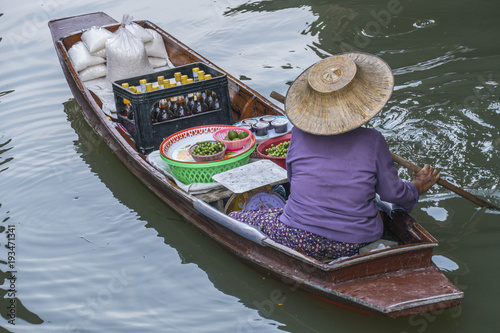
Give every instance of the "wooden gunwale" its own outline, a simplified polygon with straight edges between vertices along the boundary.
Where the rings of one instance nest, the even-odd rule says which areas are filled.
[[[120,25],[104,13],[91,13],[83,16],[51,21],[49,24],[58,56],[64,73],[72,92],[82,109],[85,118],[110,147],[122,162],[153,192],[163,201],[187,220],[191,222],[219,244],[256,269],[321,298],[370,312],[395,317],[431,311],[458,305],[463,297],[463,293],[454,287],[431,261],[433,247],[437,247],[437,241],[414,220],[403,212],[396,212],[393,219],[385,216],[384,220],[393,226],[393,232],[406,244],[392,248],[356,256],[333,263],[322,263],[265,238],[258,242],[246,238],[204,215],[194,207],[198,199],[184,192],[147,162],[144,156],[137,151],[126,134],[110,120],[106,117],[96,96],[85,87],[71,63],[67,51],[81,37],[81,33],[73,31],[89,28],[94,25],[105,26],[113,32]],[[424,271],[430,274],[442,284],[443,295],[436,289],[436,295],[423,297],[409,296],[408,300],[387,304],[375,295],[375,299],[368,303],[358,296],[352,296],[353,288],[365,284],[376,284],[382,278],[397,280],[403,275],[411,280],[412,275]],[[227,74],[235,122],[242,117],[267,114],[285,114],[282,110],[229,74]],[[222,72],[226,72],[177,40],[149,21],[138,21],[141,25],[154,29],[162,35],[170,58],[174,64],[180,65],[190,62],[204,62]],[[70,28],[65,24],[65,20],[73,21]],[[404,285],[411,287],[411,282]]]

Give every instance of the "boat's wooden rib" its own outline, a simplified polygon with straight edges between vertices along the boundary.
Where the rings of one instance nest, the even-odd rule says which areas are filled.
[[[318,261],[274,242],[259,231],[231,218],[217,210],[210,202],[231,195],[227,190],[197,197],[183,191],[146,161],[146,156],[139,153],[126,133],[104,114],[101,101],[83,84],[69,59],[68,49],[80,40],[82,30],[95,26],[104,26],[115,32],[120,23],[103,13],[93,13],[84,15],[54,20],[49,23],[57,54],[67,81],[86,119],[120,159],[149,189],[174,210],[232,253],[264,274],[274,277],[330,302],[369,313],[381,314],[393,317],[405,316],[443,309],[459,305],[464,294],[452,284],[432,262],[432,250],[438,243],[424,228],[403,211],[394,211],[390,215],[382,213],[387,230],[397,239],[401,245],[328,263]],[[284,114],[281,109],[231,75],[227,74],[234,122],[249,117],[268,114],[280,115]],[[212,66],[221,72],[225,71],[209,61],[149,21],[138,21],[140,25],[153,29],[162,35],[171,62],[177,66],[195,62],[203,62]]]

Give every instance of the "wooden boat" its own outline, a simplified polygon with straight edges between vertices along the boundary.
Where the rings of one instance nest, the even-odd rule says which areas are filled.
[[[272,241],[259,231],[229,217],[218,209],[216,202],[232,195],[229,190],[200,195],[189,194],[178,187],[176,183],[154,168],[138,150],[125,132],[104,114],[100,99],[84,85],[68,57],[68,49],[80,40],[82,30],[95,26],[103,26],[115,32],[120,23],[101,12],[54,20],[49,22],[55,48],[65,76],[74,96],[81,108],[86,119],[127,167],[164,202],[226,249],[267,276],[271,276],[326,301],[367,314],[379,314],[391,317],[400,317],[449,308],[460,305],[464,294],[452,284],[432,261],[432,251],[439,244],[419,223],[400,209],[385,213],[381,211],[387,232],[400,242],[398,246],[370,252],[327,263],[321,262]],[[232,76],[227,74],[230,99],[235,122],[245,118],[264,115],[284,115],[283,110]],[[225,73],[224,71],[149,21],[135,21],[142,26],[156,30],[163,37],[171,62],[176,66],[197,62],[203,62]]]

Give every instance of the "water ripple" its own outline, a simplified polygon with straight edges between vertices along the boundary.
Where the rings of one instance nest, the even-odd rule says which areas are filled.
[[[492,0],[434,2],[431,7],[419,1],[405,2],[403,10],[379,31],[365,28],[375,22],[373,14],[387,11],[387,2],[269,1],[167,1],[155,3],[155,11],[139,2],[89,1],[82,3],[59,0],[44,2],[11,2],[8,14],[1,16],[2,80],[0,99],[0,182],[4,196],[0,200],[0,221],[18,226],[20,256],[20,307],[15,332],[235,332],[326,332],[334,326],[341,331],[414,331],[416,321],[400,320],[389,323],[381,317],[374,322],[324,304],[244,266],[166,206],[133,176],[85,121],[65,81],[51,41],[46,20],[100,10],[119,20],[124,13],[133,13],[135,18],[151,20],[235,76],[252,78],[246,83],[266,97],[271,90],[283,91],[305,69],[320,59],[338,52],[347,44],[363,52],[381,55],[395,71],[396,86],[390,103],[370,124],[384,133],[391,150],[419,165],[430,163],[438,167],[445,179],[495,203],[500,204],[500,117],[500,58],[496,41],[498,4]],[[452,282],[465,285],[469,298],[460,314],[452,310],[417,320],[435,331],[446,331],[451,325],[465,331],[487,331],[496,318],[474,305],[474,298],[494,309],[489,292],[495,289],[495,259],[498,255],[498,215],[463,203],[464,199],[434,187],[412,214],[441,242],[435,253],[456,262],[460,269],[446,272]],[[266,307],[277,291],[286,296],[283,306]],[[197,15],[171,15],[167,13],[191,13],[195,7]],[[0,330],[14,330],[3,320]],[[5,229],[0,229],[0,244],[5,240]],[[0,260],[5,260],[5,248],[0,246]],[[410,173],[401,169],[402,176],[409,179]]]
[[[12,140],[11,139],[7,139],[4,143],[0,141],[0,172],[6,171],[8,169],[8,165],[6,165],[6,164],[14,159],[14,157],[13,156],[9,156],[5,157],[7,155],[3,155],[13,149],[13,146],[8,147]],[[0,139],[2,139],[1,136]]]

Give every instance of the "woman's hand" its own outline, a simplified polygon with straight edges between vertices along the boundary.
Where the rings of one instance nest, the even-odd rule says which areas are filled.
[[[412,184],[414,184],[419,194],[421,194],[425,192],[433,186],[438,180],[440,176],[438,171],[432,167],[427,163],[419,172],[413,173],[413,177]]]

